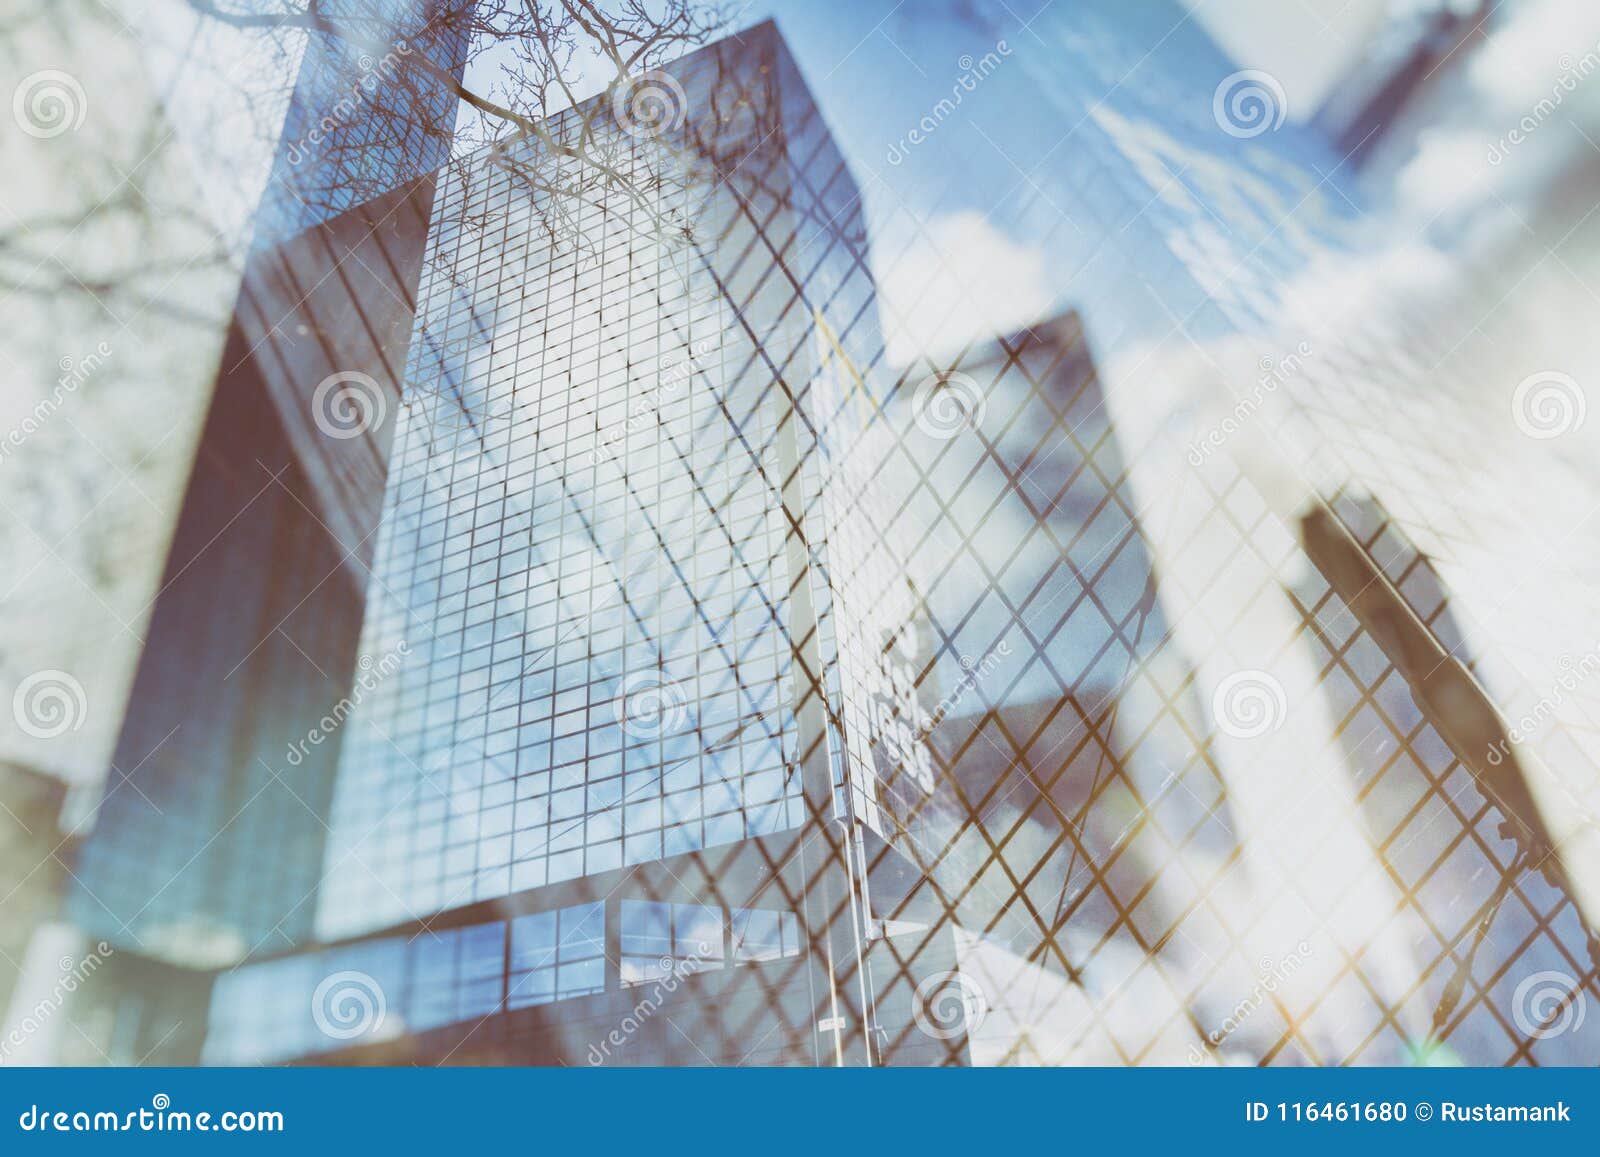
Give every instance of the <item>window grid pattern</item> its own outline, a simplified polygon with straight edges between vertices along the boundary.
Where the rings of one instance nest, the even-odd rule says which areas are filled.
[[[787,138],[740,156],[740,178],[706,199],[690,174],[659,189],[660,206],[724,228],[696,247],[664,246],[605,213],[582,217],[585,253],[544,247],[532,198],[508,177],[480,178],[444,192],[395,456],[367,651],[421,631],[418,665],[347,739],[322,917],[333,932],[798,826],[796,705],[821,696],[839,811],[890,837],[923,878],[874,930],[883,1007],[900,998],[945,941],[995,1006],[981,1030],[947,1041],[942,1061],[988,1063],[1593,1063],[1583,1037],[1530,1028],[1517,993],[1528,977],[1555,971],[1595,995],[1595,958],[1567,880],[1531,859],[1373,630],[1314,561],[1306,538],[1227,452],[1184,470],[1182,449],[1100,382],[1081,323],[1071,314],[902,373],[890,398],[855,383],[886,377],[861,226],[819,125],[786,112]],[[1340,209],[1314,207],[1281,232],[1274,207],[1306,177],[1291,148],[1237,166],[1246,187],[1202,207],[1191,193],[1219,170],[1208,106],[1092,15],[1036,23],[1084,72],[1035,78],[1079,135],[1069,165],[1050,171],[1051,220],[1092,237],[1105,278],[1108,313],[1192,319],[1193,333],[1270,340],[1274,288],[1343,228]],[[1406,368],[1372,363],[1392,337],[1341,334],[1261,421],[1305,457],[1327,506],[1445,648],[1482,628],[1456,619],[1447,579],[1473,519],[1426,519],[1420,500],[1393,514],[1349,479],[1373,479],[1401,496],[1459,481],[1430,467],[1441,447],[1400,452],[1361,414]],[[629,984],[659,977],[714,930],[752,958],[818,951],[819,930],[794,914],[724,914],[700,903],[624,901],[622,975]],[[986,405],[963,435],[936,439],[916,423],[918,385],[933,370],[974,379]],[[1277,730],[1245,738],[1220,725],[1215,693],[1242,669],[1268,672],[1284,697]],[[799,671],[788,592],[802,574],[816,611],[815,669]],[[655,391],[640,422],[638,361],[659,381],[683,365],[693,389]],[[656,706],[641,719],[614,707],[629,680],[645,677]],[[926,1045],[909,1022],[885,1027],[884,1058]],[[619,156],[659,169],[646,143],[618,139]],[[1464,667],[1492,673],[1501,656],[1464,656]],[[1564,718],[1540,750],[1584,726]],[[1141,80],[1101,99],[1131,64]],[[1194,49],[1190,70],[1223,63]]]
[[[937,635],[998,621],[1020,654],[1013,683],[991,679],[934,740],[942,780],[961,790],[973,822],[959,840],[1012,897],[1000,918],[963,899],[951,915],[981,936],[963,963],[990,994],[1034,984],[1029,1001],[990,1019],[970,1058],[987,1063],[1402,1063],[1441,1058],[1483,1063],[1594,1063],[1577,1034],[1546,1031],[1596,992],[1596,949],[1557,861],[1534,854],[1482,787],[1481,753],[1453,749],[1380,642],[1308,557],[1303,527],[1286,522],[1228,451],[1181,469],[1186,446],[1140,419],[1162,393],[1142,381],[1135,402],[1090,389],[1076,408],[1071,374],[1048,389],[1028,354],[1048,325],[951,364],[974,375],[989,403],[980,438],[958,442],[924,477],[956,544],[932,542],[978,598],[927,588]],[[1208,55],[1180,38],[1143,68],[1131,42],[1090,11],[1037,26],[1087,69],[1034,77],[1077,132],[1072,166],[1051,171],[1049,218],[1102,244],[1097,269],[1139,269],[1147,280],[1086,277],[1124,318],[1184,319],[1186,339],[1242,335],[1266,350],[1289,351],[1303,335],[1281,328],[1283,286],[1312,254],[1343,244],[1347,214],[1326,193],[1301,212],[1298,201],[1317,184],[1293,143],[1228,153],[1201,101],[1170,91]],[[1514,533],[1528,512],[1503,511],[1471,481],[1475,401],[1417,389],[1429,339],[1400,314],[1349,332],[1314,331],[1316,358],[1260,417],[1413,612],[1466,669],[1495,674],[1499,656],[1473,656],[1461,641],[1496,634],[1455,616],[1447,575],[1498,566],[1478,536]],[[1254,666],[1274,674],[1285,694],[1280,737],[1240,742],[1219,727],[1211,695],[1227,674]],[[1575,767],[1560,724],[1538,735],[1565,762],[1566,808],[1593,796],[1593,766]],[[1064,572],[1033,587],[1027,559],[1032,521],[1055,530],[1039,560]],[[1530,1019],[1525,987],[1542,976],[1561,976],[1569,994]],[[1402,520],[1364,497],[1379,488],[1409,512]],[[1229,1017],[1253,991],[1266,994],[1237,1025]],[[1567,707],[1579,729],[1589,708],[1583,691]],[[1049,435],[1031,449],[1021,437],[1043,428]],[[1585,597],[1552,600],[1565,615]],[[964,863],[952,886],[977,879]]]
[[[366,623],[368,645],[406,637],[416,659],[364,706],[345,738],[319,920],[328,935],[800,826],[795,713],[794,651],[789,612],[793,520],[822,551],[828,535],[812,497],[797,512],[784,505],[782,478],[803,472],[815,481],[818,439],[805,412],[813,308],[805,297],[829,286],[790,254],[793,164],[780,139],[723,125],[714,145],[754,141],[735,161],[741,180],[705,187],[674,147],[616,133],[617,161],[656,181],[654,211],[703,223],[692,245],[671,245],[613,206],[579,210],[583,245],[551,244],[539,225],[544,204],[518,180],[517,164],[555,164],[526,146],[501,173],[446,178],[438,198]]]

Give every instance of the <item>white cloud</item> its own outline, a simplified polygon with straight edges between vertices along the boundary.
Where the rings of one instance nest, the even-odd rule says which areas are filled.
[[[1043,257],[1037,249],[1017,242],[973,210],[935,216],[909,248],[879,242],[878,253],[894,255],[891,268],[879,271],[878,284],[890,360],[903,365],[922,355],[955,353],[971,340],[989,338],[1023,327],[1050,313],[1051,300]]]
[[[1270,71],[1286,90],[1289,120],[1302,122],[1310,118],[1369,47],[1369,40],[1384,18],[1385,0],[1300,0],[1297,4],[1278,0],[1184,0],[1193,17],[1239,65]]]

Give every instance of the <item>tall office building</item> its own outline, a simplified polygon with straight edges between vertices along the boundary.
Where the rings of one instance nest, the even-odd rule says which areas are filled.
[[[82,932],[113,945],[119,954],[88,998],[104,1001],[116,1058],[137,1059],[159,1046],[178,1058],[198,1053],[213,970],[308,936],[325,835],[322,816],[331,790],[331,748],[284,759],[351,685],[388,448],[433,192],[433,171],[447,159],[455,99],[447,83],[414,67],[416,57],[459,77],[467,49],[463,4],[352,0],[325,10],[332,25],[356,38],[313,36],[302,61],[239,292],[117,743],[114,766],[78,857],[68,906]],[[369,56],[373,41],[399,45],[388,59]]]
[[[961,982],[982,999],[962,1056],[977,1064],[1229,1063],[1349,1047],[1399,1062],[1425,1055],[1496,1056],[1515,1018],[1503,1003],[1455,1020],[1449,989],[1489,961],[1554,978],[1585,945],[1580,930],[1508,944],[1480,934],[1442,969],[1426,959],[1426,939],[1395,936],[1415,918],[1445,922],[1465,902],[1475,920],[1516,922],[1510,885],[1467,852],[1451,811],[1430,810],[1427,764],[1455,751],[1510,750],[1490,705],[1452,670],[1447,655],[1465,646],[1432,563],[1399,536],[1382,509],[1345,507],[1354,538],[1315,511],[1282,535],[1271,519],[1252,527],[1246,542],[1276,541],[1300,563],[1278,595],[1269,584],[1247,589],[1253,599],[1284,597],[1314,615],[1315,632],[1289,630],[1286,646],[1336,646],[1372,680],[1371,702],[1328,728],[1334,756],[1354,781],[1348,796],[1330,783],[1312,827],[1353,871],[1329,866],[1314,843],[1294,847],[1294,857],[1317,863],[1321,886],[1351,903],[1371,896],[1398,916],[1366,923],[1362,965],[1384,979],[1411,976],[1413,1035],[1387,1034],[1313,979],[1339,926],[1336,907],[1283,906],[1276,883],[1254,877],[1274,823],[1305,840],[1301,783],[1218,740],[1265,740],[1330,693],[1310,681],[1291,698],[1269,671],[1230,681],[1245,698],[1205,691],[1204,653],[1192,647],[1180,619],[1212,614],[1188,558],[1160,565],[1175,540],[1191,544],[1212,570],[1229,557],[1209,544],[1202,496],[1187,488],[1139,497],[1151,468],[1171,461],[1159,443],[1141,462],[1097,369],[1079,319],[1070,313],[966,350],[925,377],[926,364],[905,374],[894,398],[914,408],[929,379],[971,403],[970,427],[933,436],[911,424],[904,443],[921,483],[905,512],[923,535],[917,563],[936,658],[924,686],[943,676],[940,722],[929,734],[937,780],[953,791],[963,823],[947,854],[927,872],[925,905],[953,925]],[[1526,790],[1509,768],[1476,781],[1453,780],[1454,802],[1473,816],[1494,815],[1499,839],[1530,839]],[[1582,1041],[1534,1027],[1520,1030],[1545,1059],[1584,1057]],[[1261,377],[1266,397],[1310,366],[1294,354]],[[1428,608],[1439,646],[1404,611],[1399,589]],[[1549,880],[1520,878],[1530,897],[1563,880],[1558,871]],[[1409,736],[1403,745],[1375,723],[1383,713]],[[1389,895],[1371,884],[1374,868],[1398,885]],[[1559,989],[1548,990],[1549,1013],[1560,1022]],[[1219,579],[1221,607],[1241,594]]]
[[[378,199],[440,169],[453,153],[459,97],[446,80],[428,69],[429,64],[460,79],[477,19],[475,0],[332,0],[319,6],[318,17],[327,31],[308,33],[294,88],[286,109],[268,182],[253,220],[255,248],[272,247]]]
[[[903,514],[916,528],[915,572],[924,589],[933,658],[922,684],[938,688],[938,722],[927,731],[936,776],[963,820],[929,870],[922,902],[952,928],[964,981],[984,1002],[969,1042],[972,1063],[1134,1063],[1184,1005],[1171,991],[1138,990],[1139,1017],[1097,1018],[1096,997],[1116,991],[1158,946],[1158,930],[1183,912],[1215,942],[1237,897],[1227,890],[1198,898],[1189,879],[1213,880],[1237,850],[1220,769],[1191,739],[1206,730],[1205,709],[1192,692],[1193,663],[1177,645],[1148,536],[1169,527],[1171,511],[1145,509],[1134,494],[1129,458],[1079,315],[1069,312],[969,348],[945,362],[921,361],[901,374],[895,407],[906,412],[903,443],[918,482]],[[941,393],[966,412],[961,423],[938,423]]]
[[[1483,582],[1520,542],[1503,497],[1462,481],[1497,455],[1548,480],[1566,477],[1544,438],[1474,440],[1506,399],[1457,362],[1462,385],[1437,390],[1414,349],[1449,360],[1423,316],[1330,316],[1316,286],[1360,258],[1334,154],[1275,117],[1269,87],[1232,99],[1242,74],[1172,5],[1084,0],[1009,37],[1028,90],[1063,133],[1019,194],[1040,251],[1070,270],[1080,310],[897,373],[885,371],[860,195],[773,27],[733,36],[456,164],[438,178],[349,210],[304,236],[406,206],[416,295],[391,308],[367,374],[400,384],[362,471],[302,469],[363,501],[324,503],[337,553],[340,598],[268,635],[255,686],[297,702],[271,729],[217,725],[224,775],[164,826],[129,814],[110,829],[96,881],[136,864],[136,849],[180,857],[222,825],[206,882],[107,884],[145,942],[202,970],[179,1044],[213,1062],[628,1063],[1352,1063],[1592,1061],[1579,1024],[1596,979],[1582,805],[1593,793],[1583,720],[1590,655],[1552,703],[1507,657],[1546,659],[1560,619]],[[354,682],[286,686],[290,649],[316,624]],[[1558,608],[1587,606],[1562,573]],[[220,797],[253,814],[235,829]]]
[[[1089,0],[1027,24],[1047,49],[1017,51],[1018,61],[1061,127],[1032,176],[1044,190],[1020,210],[1074,275],[1089,331],[1117,334],[1116,356],[1101,358],[1104,422],[1122,449],[1121,490],[1138,516],[1182,678],[1178,689],[1200,710],[1158,795],[1140,799],[1104,846],[1083,849],[1090,896],[1107,911],[1106,936],[1075,948],[1073,920],[1055,935],[1076,979],[1059,990],[1074,1031],[1052,1031],[1041,1003],[989,1055],[1144,1062],[1397,1063],[1433,1057],[1484,1063],[1592,1063],[1594,1050],[1574,1029],[1597,990],[1591,700],[1586,677],[1592,599],[1576,577],[1592,566],[1568,447],[1552,439],[1574,428],[1571,411],[1545,431],[1527,403],[1540,370],[1440,323],[1440,318],[1501,317],[1513,333],[1528,311],[1498,310],[1500,288],[1421,240],[1364,232],[1341,155],[1293,123],[1274,79],[1229,61],[1175,5],[1120,6]],[[1002,850],[1020,880],[1048,878],[1050,862],[1014,843]],[[1530,511],[1520,498],[1531,476],[1558,499]],[[1114,816],[1123,805],[1115,788],[1092,797],[1091,815]],[[1521,552],[1570,561],[1533,576]],[[1116,967],[1097,978],[1082,963],[1116,950]],[[1426,264],[1439,281],[1393,275]],[[1003,15],[990,33],[1023,38]],[[1560,380],[1545,399],[1561,418]],[[1187,892],[1189,904],[1150,903]]]
[[[580,1062],[644,989],[692,969],[698,1031],[605,1047],[608,1059],[880,1060],[865,962],[876,937],[868,872],[905,875],[899,852],[933,822],[931,763],[915,727],[919,597],[906,578],[876,358],[882,353],[857,190],[774,26],[764,23],[548,121],[553,142],[585,141],[575,156],[536,138],[499,143],[444,176],[432,218],[361,651],[393,658],[343,726],[315,924],[320,939],[355,942],[239,969],[219,981],[206,1055],[219,1060],[281,1059],[340,1046],[310,1016],[319,980],[348,972],[421,1055]],[[575,199],[600,157],[620,180]]]

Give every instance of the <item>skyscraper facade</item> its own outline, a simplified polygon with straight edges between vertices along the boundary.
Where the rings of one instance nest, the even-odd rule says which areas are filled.
[[[81,928],[127,953],[178,968],[143,1006],[149,1010],[180,991],[203,1008],[210,971],[307,935],[325,833],[322,816],[331,786],[331,749],[308,747],[287,760],[358,673],[356,649],[398,383],[404,364],[436,170],[448,157],[454,104],[449,82],[466,64],[464,5],[354,0],[326,13],[352,40],[313,36],[301,63],[196,451],[117,744],[114,767],[79,857],[70,905]],[[154,1019],[134,1036],[161,1041],[172,1023],[196,1024],[192,1009]],[[394,59],[377,60],[366,54],[376,42],[394,45]],[[404,70],[401,57],[426,61],[438,74]]]
[[[1466,366],[1406,304],[1332,314],[1321,289],[1374,259],[1338,154],[1291,124],[1174,5],[1085,2],[991,30],[1061,134],[1017,188],[1040,251],[1071,271],[1072,309],[957,352],[887,365],[869,242],[863,197],[774,27],[760,24],[315,223],[271,251],[282,303],[374,239],[401,275],[354,326],[339,306],[241,309],[240,341],[256,361],[219,414],[236,441],[264,412],[297,454],[270,534],[182,584],[196,550],[176,552],[168,632],[243,591],[268,612],[237,672],[164,650],[118,763],[139,769],[88,850],[83,922],[138,937],[137,950],[196,970],[181,1044],[212,1062],[625,1063],[1537,1063],[1594,1060],[1576,1024],[1596,987],[1586,679],[1600,658],[1557,659],[1562,618],[1495,581],[1529,542],[1569,563],[1550,582],[1568,608],[1589,562],[1557,533],[1584,491],[1531,409],[1484,436],[1512,392]],[[310,386],[354,371],[374,381],[386,417],[352,440],[306,441]],[[1551,509],[1519,511],[1473,479],[1490,462],[1551,481]],[[211,728],[158,708],[210,680]],[[227,530],[235,505],[201,506],[187,544]],[[286,680],[309,655],[326,683]],[[266,559],[299,585],[265,583]]]
[[[1595,761],[1586,740],[1588,648],[1557,640],[1591,618],[1572,578],[1590,566],[1590,548],[1570,536],[1574,408],[1557,378],[1440,324],[1441,317],[1520,317],[1429,234],[1375,232],[1343,155],[1292,122],[1275,79],[1237,67],[1175,5],[1119,6],[1090,2],[1027,23],[1049,51],[1017,53],[1040,98],[1058,113],[1059,139],[1034,144],[1039,192],[1023,210],[1072,270],[1088,330],[1117,336],[1094,419],[1075,426],[1068,447],[1102,423],[1122,449],[1119,489],[1140,524],[1167,634],[1150,652],[1177,660],[1171,675],[1150,680],[1173,709],[1165,775],[1126,812],[1119,776],[1091,778],[1089,817],[1130,819],[1086,832],[1034,805],[1047,831],[1057,825],[1083,866],[1062,896],[1072,917],[1051,940],[1066,978],[1007,1027],[991,1015],[985,1054],[1040,1059],[1153,1063],[1403,1063],[1427,1058],[1492,1063],[1589,1063],[1595,1054],[1574,1029],[1596,990],[1592,845]],[[1015,841],[999,851],[1019,880],[1051,878],[1053,831],[1037,854]],[[1530,475],[1560,497],[1532,512],[1516,498]],[[1019,762],[1047,784],[1058,769],[1053,759],[1024,753]],[[1107,935],[1077,943],[1096,910],[1107,913]],[[1522,549],[1564,564],[1528,575]],[[976,375],[983,394],[1004,382],[1004,367]],[[1032,803],[1042,792],[1022,778],[1012,798]],[[1548,409],[1541,420],[1528,402],[1543,382]],[[1000,16],[989,31],[1017,38],[1017,26]],[[1134,680],[1156,676],[1153,662],[1138,659]]]
[[[900,556],[875,307],[858,192],[775,28],[766,23],[552,119],[538,136],[499,143],[444,175],[433,213],[360,650],[392,659],[340,728],[341,751],[315,913],[318,938],[355,944],[238,969],[219,981],[207,1054],[218,1059],[280,1059],[338,1046],[308,1019],[319,979],[346,972],[369,1000],[389,1000],[406,1033],[466,1025],[447,1050],[495,1047],[497,1056],[581,1061],[621,990],[749,966],[777,971],[749,1001],[720,1001],[749,1022],[694,1038],[717,1056],[872,1058],[865,958],[875,933],[867,873],[887,871],[933,821],[931,764],[915,727],[919,600]],[[623,184],[574,198],[598,163]],[[581,997],[590,1003],[559,1014],[516,1012]]]

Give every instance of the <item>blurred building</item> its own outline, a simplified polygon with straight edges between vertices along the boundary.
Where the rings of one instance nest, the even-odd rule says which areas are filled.
[[[1231,891],[1199,896],[1191,880],[1215,880],[1238,850],[1220,768],[1193,737],[1206,731],[1188,660],[1174,642],[1147,533],[1166,529],[1171,512],[1142,508],[1132,489],[1130,465],[1078,314],[1068,313],[901,375],[904,444],[919,481],[905,512],[920,537],[917,571],[936,644],[923,686],[940,688],[942,709],[930,735],[939,780],[954,796],[962,828],[929,872],[930,906],[958,929],[960,966],[987,1005],[971,1041],[973,1063],[1134,1063],[1163,1057],[1152,1049],[1187,1007],[1173,992],[1139,991],[1139,1017],[1098,1015],[1148,958],[1191,960],[1193,950],[1162,935],[1177,919],[1207,926],[1210,943],[1224,938]],[[1203,1014],[1208,994],[1198,995],[1193,1012]]]
[[[60,816],[66,790],[59,780],[10,765],[0,765],[0,878],[9,882],[4,905],[7,917],[0,939],[0,1009],[10,1002],[24,971],[22,964],[34,927],[60,918],[60,900],[65,874],[62,866],[72,855],[61,830]]]
[[[1312,124],[1327,136],[1338,154],[1354,167],[1361,167],[1396,131],[1403,135],[1426,125],[1428,118],[1416,113],[1446,90],[1452,73],[1468,65],[1483,42],[1495,6],[1484,0],[1435,0],[1430,4],[1418,4],[1380,21],[1360,46],[1364,50],[1318,108]]]
[[[1505,293],[1505,273],[1439,248],[1370,206],[1319,133],[1293,128],[1269,79],[1240,70],[1191,27],[1150,5],[1138,19],[1092,3],[1034,20],[1029,29],[1086,67],[1061,71],[1042,53],[1018,53],[1073,139],[1036,178],[1050,190],[1035,208],[1061,234],[1070,220],[1084,250],[1076,278],[1088,319],[1119,339],[1100,367],[1108,420],[1119,441],[1171,634],[1205,719],[1189,743],[1214,771],[1226,805],[1222,862],[1173,851],[1139,867],[1117,852],[1130,898],[1183,877],[1200,902],[1227,898],[1215,920],[1204,904],[1168,911],[1144,933],[1151,950],[1087,1005],[1088,1024],[1157,1043],[1138,1060],[1368,1063],[1442,1059],[1480,1063],[1593,1061],[1594,1048],[1577,1029],[1596,984],[1594,813],[1597,762],[1587,743],[1590,598],[1577,588],[1594,550],[1574,488],[1571,405],[1546,433],[1526,400],[1540,365],[1517,365],[1518,327],[1549,333],[1538,303]],[[1466,316],[1494,325],[1500,341],[1478,341],[1446,322]],[[1529,573],[1524,548],[1563,564]],[[1379,147],[1409,149],[1417,122]],[[1520,500],[1534,476],[1548,505]],[[1552,619],[1573,614],[1563,643]],[[1451,68],[1456,85],[1483,66]]]
[[[764,23],[441,169],[444,140],[349,127],[352,157],[373,148],[384,187],[348,204],[338,170],[280,163],[117,757],[128,787],[108,792],[72,898],[79,930],[114,946],[121,982],[95,988],[106,1058],[251,1063],[1593,1063],[1582,1014],[1597,985],[1596,902],[1593,555],[1579,417],[1555,432],[1508,372],[1529,302],[1483,346],[1438,319],[1487,307],[1498,286],[1423,245],[1438,285],[1412,281],[1418,249],[1374,233],[1328,139],[1282,123],[1271,85],[1238,68],[1171,5],[1088,0],[1027,21],[993,17],[1063,143],[1038,158],[1024,212],[1072,274],[1078,308],[943,359],[887,366],[861,194],[776,29]],[[1338,131],[1424,100],[1380,83]],[[1371,175],[1400,134],[1372,137]]]
[[[455,99],[443,83],[400,82],[397,65],[368,57],[362,44],[311,45],[289,100],[285,133],[261,208],[230,323],[221,328],[215,386],[196,399],[196,442],[175,438],[158,465],[189,473],[187,486],[138,492],[155,515],[121,565],[134,580],[149,571],[132,647],[132,683],[125,706],[94,683],[93,723],[118,734],[114,750],[76,798],[25,884],[49,879],[57,867],[72,879],[61,913],[15,926],[30,939],[23,990],[61,995],[56,960],[91,960],[96,975],[43,1030],[25,1033],[35,1059],[100,1063],[198,1055],[213,967],[236,960],[265,938],[293,938],[302,900],[316,882],[324,829],[306,801],[326,800],[329,772],[316,763],[275,773],[261,761],[312,726],[351,679],[387,446],[384,391],[397,391],[432,191],[431,173],[448,157]],[[337,15],[364,36],[398,43],[459,75],[465,47],[462,6],[385,2],[342,5]],[[76,731],[83,724],[86,694],[65,671],[35,689],[31,735]],[[167,411],[168,437],[182,429],[185,415]],[[143,371],[149,350],[121,347]],[[205,356],[199,338],[188,357]]]

